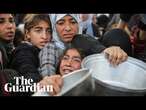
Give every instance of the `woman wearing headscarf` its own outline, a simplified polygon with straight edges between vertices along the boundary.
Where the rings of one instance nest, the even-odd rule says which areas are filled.
[[[127,55],[120,47],[116,46],[112,46],[108,48],[106,48],[102,45],[101,45],[99,41],[95,39],[88,35],[78,35],[81,37],[77,37],[77,34],[79,34],[80,30],[78,19],[79,18],[77,14],[57,14],[54,16],[53,23],[53,38],[52,42],[46,45],[41,51],[39,55],[40,59],[40,72],[43,77],[50,75],[56,74],[56,69],[58,65],[59,56],[61,56],[66,48],[70,46],[72,44],[77,48],[81,48],[86,54],[86,56],[89,55],[96,53],[100,53],[103,52],[108,54],[108,59],[113,65],[118,64],[126,60],[127,59]]]

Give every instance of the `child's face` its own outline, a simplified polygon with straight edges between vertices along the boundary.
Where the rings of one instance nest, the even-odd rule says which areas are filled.
[[[44,21],[40,21],[38,24],[38,25],[35,26],[28,31],[26,33],[27,38],[29,39],[32,44],[41,49],[42,48],[49,42],[50,42],[52,37],[50,36],[52,36],[51,33],[51,28],[48,23]]]
[[[79,27],[79,26],[75,19],[72,17],[68,15],[64,17],[57,21],[56,25],[56,29],[57,33],[63,42],[71,42],[74,36],[78,33]]]
[[[81,57],[79,53],[76,49],[69,49],[65,54],[62,59],[60,64],[60,68],[59,68],[61,76],[62,75],[67,74],[76,70],[77,70],[81,68],[81,61],[82,61]]]
[[[15,18],[11,15],[13,14],[0,14],[0,38],[6,41],[11,41],[9,42],[13,41],[15,34],[16,27],[14,19]]]

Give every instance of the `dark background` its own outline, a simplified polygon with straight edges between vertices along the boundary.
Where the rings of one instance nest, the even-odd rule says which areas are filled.
[[[0,11],[3,12],[21,13],[26,12],[34,12],[38,13],[42,12],[52,13],[56,12],[57,13],[61,13],[65,12],[72,13],[70,12],[77,13],[83,12],[86,13],[107,13],[120,13],[118,12],[127,13],[135,13],[140,12],[138,13],[146,12],[145,4],[144,0],[142,1],[138,0],[130,0],[132,1],[124,0],[0,0]]]

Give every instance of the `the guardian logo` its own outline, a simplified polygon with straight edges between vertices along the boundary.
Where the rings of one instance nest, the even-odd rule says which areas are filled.
[[[15,84],[10,83],[6,83],[4,87],[5,91],[8,92],[53,92],[53,86],[51,85],[44,86],[40,86],[40,84],[39,83],[35,83],[34,84],[33,79],[27,79],[23,77],[25,76],[20,76],[22,77],[14,77],[15,83]]]

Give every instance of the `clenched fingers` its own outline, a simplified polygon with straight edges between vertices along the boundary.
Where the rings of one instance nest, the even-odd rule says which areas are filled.
[[[116,46],[111,46],[113,47],[110,47],[104,50],[104,53],[108,54],[108,59],[110,63],[114,66],[119,64],[124,61],[128,58],[128,56],[120,47]]]

